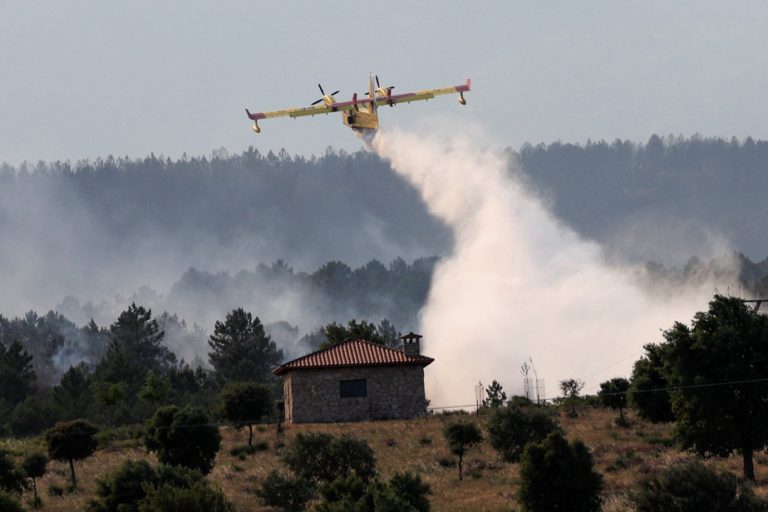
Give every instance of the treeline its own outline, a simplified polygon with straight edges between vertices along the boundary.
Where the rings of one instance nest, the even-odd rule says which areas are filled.
[[[41,432],[60,420],[85,418],[101,424],[113,426],[144,421],[161,405],[185,406],[193,403],[213,412],[223,385],[239,382],[254,382],[272,386],[277,382],[270,371],[283,361],[283,353],[266,332],[259,318],[240,308],[234,309],[215,325],[202,358],[190,363],[179,359],[164,343],[165,331],[149,309],[132,304],[107,328],[99,328],[93,322],[79,329],[54,312],[40,318],[31,312],[25,318],[10,320],[0,317],[0,411],[3,423],[0,427],[5,435],[25,436]],[[67,346],[69,339],[53,331],[61,324],[68,328],[84,349],[95,355],[93,360],[61,369],[52,357],[54,347]],[[168,315],[161,315],[161,321],[168,322]]]
[[[768,239],[763,235],[767,232],[768,206],[762,199],[763,191],[768,189],[768,141],[747,138],[743,140],[715,138],[670,136],[665,138],[653,134],[645,145],[623,140],[590,142],[584,145],[556,142],[551,144],[525,145],[516,154],[525,173],[538,188],[551,197],[556,213],[582,233],[600,241],[609,241],[617,232],[643,220],[661,220],[665,223],[694,223],[724,234],[734,250],[761,256],[768,253]]]

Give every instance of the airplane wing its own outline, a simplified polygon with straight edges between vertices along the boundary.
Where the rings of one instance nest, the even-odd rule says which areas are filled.
[[[440,95],[460,93],[469,91],[471,87],[471,80],[468,78],[465,84],[450,87],[435,89],[428,89],[411,93],[398,94],[389,96],[377,96],[376,101],[377,105],[392,105],[402,103],[409,103],[413,101],[417,101],[428,100]]]
[[[257,113],[251,113],[247,108],[246,111],[248,118],[255,121],[260,119],[264,119],[280,117],[290,117],[294,118],[298,117],[319,115],[334,112],[349,110],[353,109],[352,102],[336,103],[330,107],[325,105],[321,105],[306,107],[292,108],[274,111]],[[361,101],[357,103],[362,103],[362,99]]]

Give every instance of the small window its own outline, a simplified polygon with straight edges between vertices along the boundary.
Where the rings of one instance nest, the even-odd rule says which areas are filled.
[[[340,398],[367,397],[367,383],[366,379],[356,379],[354,380],[350,380],[340,381]]]

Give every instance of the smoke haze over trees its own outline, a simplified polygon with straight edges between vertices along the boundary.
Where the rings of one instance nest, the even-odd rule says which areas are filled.
[[[132,301],[153,309],[165,334],[164,344],[189,362],[201,355],[214,322],[238,306],[254,312],[287,356],[299,355],[309,348],[300,339],[325,325],[355,318],[377,323],[388,319],[396,329],[416,329],[418,312],[426,300],[435,263],[453,250],[452,231],[428,213],[420,195],[374,153],[327,152],[323,157],[292,157],[284,151],[263,155],[253,149],[234,156],[221,149],[206,157],[171,159],[151,155],[142,159],[108,158],[91,161],[0,165],[0,321],[0,336],[6,345],[18,338],[34,357],[40,385],[54,384],[71,365],[100,360],[107,348],[101,328],[110,324]],[[527,183],[547,199],[560,219],[622,259],[660,261],[646,266],[651,276],[680,281],[718,270],[711,259],[737,250],[743,280],[756,292],[768,292],[768,229],[768,207],[758,197],[768,186],[768,141],[652,137],[645,145],[625,141],[527,146],[512,152]],[[56,310],[43,316],[33,312]]]

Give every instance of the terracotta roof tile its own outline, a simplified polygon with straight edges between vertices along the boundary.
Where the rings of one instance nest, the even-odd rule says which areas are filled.
[[[416,365],[427,366],[435,359],[424,356],[410,356],[401,351],[358,339],[359,340],[347,340],[325,349],[314,352],[286,363],[272,371],[277,375],[282,375],[291,370],[361,366],[410,365]]]

